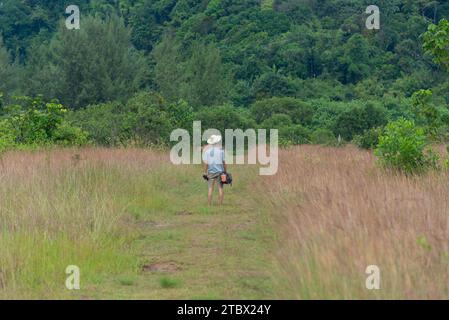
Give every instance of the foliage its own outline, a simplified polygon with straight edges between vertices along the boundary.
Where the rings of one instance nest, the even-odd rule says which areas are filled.
[[[243,126],[278,128],[284,141],[303,143],[312,139],[310,132],[329,133],[346,141],[368,139],[375,128],[403,117],[414,121],[439,141],[445,140],[448,126],[446,111],[449,101],[447,73],[433,64],[426,52],[432,56],[437,64],[449,69],[448,30],[449,2],[396,0],[379,2],[382,12],[382,28],[377,31],[365,30],[363,9],[367,2],[362,0],[342,1],[250,0],[246,1],[232,0],[198,1],[194,0],[81,0],[77,3],[82,11],[80,30],[67,30],[63,23],[66,3],[59,0],[14,1],[3,0],[0,7],[0,73],[0,91],[4,93],[2,104],[10,104],[14,95],[36,96],[42,94],[49,99],[57,99],[71,111],[66,115],[88,132],[98,144],[115,145],[137,140],[142,144],[167,143],[167,133],[174,127],[191,128],[192,119],[203,119],[208,126],[230,127]],[[138,96],[142,92],[157,92],[164,100],[162,104]],[[62,125],[60,132],[62,141],[73,133]],[[433,91],[433,95],[426,98],[424,89]]]
[[[423,34],[424,48],[426,52],[432,55],[435,62],[442,65],[449,71],[449,20],[443,19],[437,24],[430,24],[427,31]]]
[[[206,128],[211,128],[219,130],[223,135],[226,129],[240,129],[245,130],[251,128],[255,128],[256,126],[255,122],[248,115],[244,110],[240,110],[235,108],[231,105],[225,105],[221,106],[207,108],[203,108],[195,114],[195,120],[201,121],[203,129]]]
[[[69,117],[73,123],[89,133],[90,138],[97,144],[108,146],[113,146],[118,145],[125,141],[130,140],[131,136],[130,129],[130,116],[122,110],[122,104],[116,102],[94,105],[90,105],[85,108],[70,113]]]
[[[439,120],[440,116],[438,110],[435,105],[431,103],[432,91],[430,90],[419,90],[412,95],[412,106],[417,118],[425,127],[428,134],[434,137],[436,136],[436,132],[438,128],[439,124]]]
[[[158,44],[153,53],[155,60],[155,83],[159,91],[170,101],[177,101],[182,98],[197,109],[204,106],[210,106],[219,104],[227,101],[230,91],[230,76],[229,69],[223,64],[220,51],[214,44],[201,42],[194,42],[190,45],[189,56],[183,58],[180,52],[181,46],[179,42],[171,36],[167,36]]]
[[[13,127],[11,122],[6,119],[2,119],[1,121],[0,119],[0,154],[7,150],[11,149],[15,146],[16,142],[15,143],[16,138],[14,132],[14,127]]]
[[[28,78],[26,90],[32,95],[39,93],[51,98],[57,98],[64,104],[76,109],[89,104],[116,100],[124,102],[141,88],[147,66],[142,54],[138,52],[132,47],[130,37],[130,30],[126,28],[122,19],[113,16],[104,21],[91,17],[84,17],[81,30],[67,30],[65,26],[61,25],[58,31],[48,43],[33,47],[34,53],[29,59],[27,74]]]
[[[390,123],[385,127],[384,133],[379,138],[379,144],[375,151],[380,161],[384,166],[402,171],[409,174],[422,171],[429,167],[437,165],[438,156],[429,149],[426,154],[426,149],[428,142],[424,129],[419,127],[415,126],[414,122],[404,119],[400,119]]]
[[[72,125],[67,121],[66,116],[67,110],[60,104],[56,102],[45,102],[40,96],[33,99],[27,97],[19,97],[18,104],[6,106],[3,111],[0,128],[1,136],[0,149],[4,150],[22,145],[44,145],[55,144],[67,146],[79,145],[83,145],[88,142],[87,133],[79,128]]]
[[[347,141],[351,141],[354,135],[361,134],[366,130],[383,125],[387,122],[386,111],[384,108],[376,106],[370,103],[369,103],[361,107],[358,106],[347,109],[336,117],[333,131]]]
[[[301,125],[287,125],[279,128],[279,139],[289,144],[295,145],[306,144],[310,143],[311,138],[311,134],[310,129],[306,128]]]
[[[360,148],[365,149],[375,149],[379,143],[379,138],[383,131],[383,127],[376,127],[378,128],[373,128],[366,130],[363,134],[355,136],[352,142]]]
[[[335,136],[331,130],[323,128],[320,128],[316,130],[311,134],[311,142],[314,144],[327,145],[329,146],[336,145],[337,141],[336,137]]]
[[[207,106],[211,106],[226,102],[229,94],[230,79],[230,75],[226,68],[222,62],[221,54],[218,48],[213,44],[206,44],[202,42],[194,42],[190,48],[192,53],[189,59],[186,61],[184,73],[184,81],[181,85],[183,96],[190,104],[196,107]]]
[[[6,48],[4,47],[2,38],[0,33],[0,93],[5,92],[10,93],[13,89],[17,87],[18,71],[19,71],[17,65],[12,64],[11,61],[10,54]],[[1,102],[0,105],[1,108]]]
[[[314,113],[313,107],[309,103],[301,101],[297,99],[285,97],[282,98],[278,97],[266,99],[258,101],[251,106],[251,113],[258,123],[263,123],[268,121],[273,122],[272,117],[277,117],[281,116],[288,117],[292,123],[299,124],[306,126],[311,124]],[[289,124],[288,122],[283,124]]]
[[[129,100],[126,104],[115,103],[107,103],[89,106],[70,115],[71,119],[90,134],[91,139],[97,144],[110,146],[125,145],[132,142],[144,146],[148,146],[158,144],[168,144],[171,131],[177,128],[183,128],[191,131],[194,116],[193,109],[184,101],[180,101],[176,103],[169,103],[158,94],[150,92],[141,92]]]
[[[59,123],[55,129],[53,133],[53,137],[52,141],[56,144],[62,146],[83,146],[87,145],[89,141],[87,132],[81,129],[70,124],[66,121],[62,121],[64,122]]]

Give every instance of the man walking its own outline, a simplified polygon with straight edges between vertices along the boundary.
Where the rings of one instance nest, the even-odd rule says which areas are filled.
[[[208,181],[208,204],[211,205],[212,203],[212,197],[215,183],[219,184],[218,185],[219,193],[219,202],[221,206],[223,204],[224,196],[223,184],[221,180],[221,174],[227,171],[225,160],[224,151],[221,146],[222,137],[218,135],[212,135],[207,141],[208,145],[205,149],[203,155],[204,167],[205,175],[202,176]]]

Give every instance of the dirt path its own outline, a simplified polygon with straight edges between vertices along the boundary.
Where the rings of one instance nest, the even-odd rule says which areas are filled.
[[[129,210],[134,218],[129,220],[129,228],[133,235],[130,248],[139,258],[139,264],[135,274],[113,276],[105,283],[91,288],[88,293],[92,298],[159,299],[256,299],[273,298],[270,275],[271,255],[273,236],[265,215],[249,195],[252,185],[257,177],[254,170],[242,167],[233,169],[236,185],[226,188],[226,204],[222,207],[205,205],[206,185],[196,176],[200,176],[200,168],[179,169],[169,168],[161,173],[160,180],[161,184],[153,195],[151,201],[137,198],[133,201],[134,205]]]

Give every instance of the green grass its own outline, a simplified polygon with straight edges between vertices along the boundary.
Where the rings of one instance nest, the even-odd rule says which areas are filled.
[[[118,280],[120,284],[120,285],[125,286],[132,286],[136,284],[136,277],[134,275],[130,276],[122,275],[120,276],[119,276]]]
[[[164,288],[174,288],[180,286],[180,282],[178,280],[166,277],[162,277],[159,282],[161,287]]]
[[[224,206],[207,206],[207,184],[201,179],[201,168],[197,166],[176,167],[168,164],[161,164],[150,168],[92,163],[82,167],[74,167],[69,163],[55,172],[49,164],[54,154],[45,155],[44,166],[38,168],[33,179],[27,180],[25,176],[13,176],[0,187],[3,204],[0,221],[4,230],[1,234],[0,261],[2,267],[0,271],[0,298],[143,299],[260,299],[273,297],[270,275],[273,235],[266,216],[249,195],[258,176],[255,168],[237,166],[231,169],[236,180],[233,187],[227,187]],[[78,265],[81,272],[81,290],[70,291],[65,288],[66,265]]]
[[[201,180],[201,167],[167,167],[159,169],[156,184],[152,184],[151,179],[143,179],[143,185],[137,187],[131,208],[135,217],[135,211],[139,212],[137,220],[133,222],[133,229],[137,231],[136,240],[132,243],[133,251],[139,254],[142,265],[169,264],[176,266],[174,270],[157,272],[142,272],[138,274],[137,287],[117,289],[110,287],[108,295],[119,298],[147,299],[180,299],[217,298],[230,299],[245,298],[250,299],[269,298],[272,290],[270,275],[272,233],[269,227],[266,216],[255,208],[250,196],[246,197],[256,176],[256,170],[236,167],[232,169],[242,180],[226,190],[225,206],[220,207],[216,205],[210,207],[206,205],[207,185]],[[162,202],[148,199],[153,198],[167,200]],[[128,199],[133,197],[131,193]]]

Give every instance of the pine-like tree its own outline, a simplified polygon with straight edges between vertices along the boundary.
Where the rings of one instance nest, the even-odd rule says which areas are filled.
[[[74,108],[107,101],[125,101],[142,87],[147,65],[144,56],[132,46],[130,38],[130,30],[126,28],[122,19],[114,16],[102,20],[90,17],[84,18],[80,30],[67,30],[63,25],[48,44],[43,44],[33,50],[34,54],[30,56],[28,71],[30,81],[29,86],[29,95],[42,94],[50,98],[59,98],[64,104]]]

